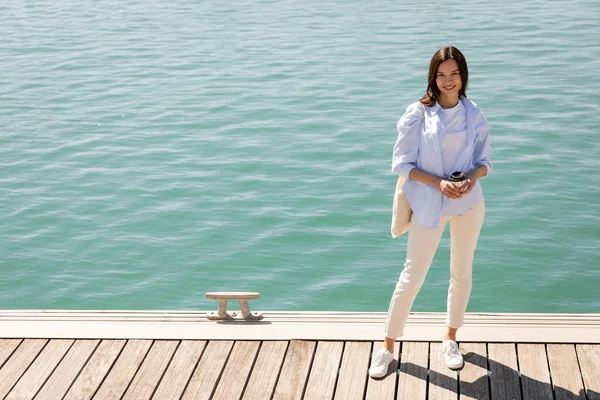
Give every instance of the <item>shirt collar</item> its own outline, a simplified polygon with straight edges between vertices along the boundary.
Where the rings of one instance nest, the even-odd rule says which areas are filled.
[[[437,113],[441,108],[441,107],[437,101],[436,101],[434,105],[431,108],[431,113],[432,115],[436,115]]]

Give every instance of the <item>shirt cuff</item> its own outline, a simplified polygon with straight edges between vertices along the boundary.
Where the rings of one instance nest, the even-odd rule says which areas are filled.
[[[417,167],[410,163],[407,163],[402,165],[401,166],[399,169],[399,174],[403,176],[407,179],[410,179],[409,176],[411,170]]]
[[[490,171],[491,173],[492,168],[492,164],[488,162],[480,162],[474,167],[476,168],[482,165],[486,166],[487,170],[486,175],[484,175],[484,177],[488,175],[489,175]]]

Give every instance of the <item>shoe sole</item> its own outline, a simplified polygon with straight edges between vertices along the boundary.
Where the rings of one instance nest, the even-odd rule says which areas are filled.
[[[376,379],[382,378],[388,375],[391,363],[387,365],[389,366],[388,367],[385,372],[381,375],[372,375],[370,371],[369,370],[369,375],[371,378]]]
[[[454,370],[459,370],[463,368],[464,366],[464,361],[460,366],[456,367],[453,367],[446,365],[449,369]]]
[[[385,377],[388,373],[388,371],[386,371],[386,373],[382,375],[374,375],[376,376],[369,374],[369,376],[373,379],[379,379]]]

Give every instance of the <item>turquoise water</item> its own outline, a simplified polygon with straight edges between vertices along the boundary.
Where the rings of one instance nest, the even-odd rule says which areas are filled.
[[[598,52],[600,5],[597,1],[476,1],[461,5],[428,0],[408,5],[393,1],[173,1],[169,2],[99,1],[85,5],[76,0],[7,1],[0,8],[0,309],[213,309],[217,303],[204,297],[206,291],[229,290],[260,291],[261,298],[250,303],[255,310],[386,311],[405,256],[406,236],[392,241],[389,230],[395,176],[389,172],[397,118],[424,91],[429,59],[440,46],[452,44],[463,50],[470,67],[469,96],[482,107],[492,127],[494,172],[482,182],[488,211],[475,261],[474,286],[468,312],[600,312],[600,208],[599,157],[600,56]],[[413,311],[444,311],[448,280],[449,236],[447,231]]]

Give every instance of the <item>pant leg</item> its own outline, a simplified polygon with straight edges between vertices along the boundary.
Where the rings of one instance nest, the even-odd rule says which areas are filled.
[[[445,226],[448,219],[443,217],[437,228],[428,228],[418,223],[414,217],[411,222],[411,226],[408,233],[408,239],[406,259],[403,270],[400,276],[392,296],[384,329],[384,334],[386,337],[397,338],[403,335],[405,324],[414,301],[424,281],[438,246]]]
[[[464,316],[470,296],[472,285],[472,268],[474,256],[480,232],[482,227],[485,214],[485,203],[483,197],[476,205],[464,213],[450,218],[451,247],[450,254],[450,271],[451,275],[447,303],[447,313],[446,324],[452,328],[458,328],[462,326],[464,322]]]

